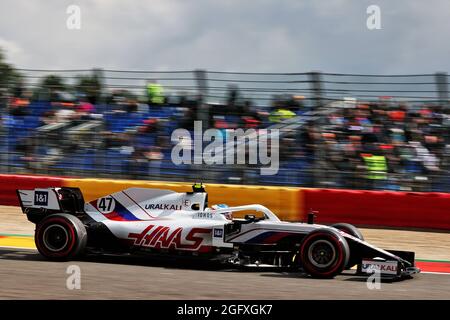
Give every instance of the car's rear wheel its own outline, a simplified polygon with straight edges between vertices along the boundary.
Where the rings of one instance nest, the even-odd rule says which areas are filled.
[[[333,227],[337,229],[345,232],[352,236],[364,241],[364,238],[362,234],[356,227],[351,224],[345,223],[337,223],[330,226]],[[362,260],[358,257],[357,252],[352,252],[355,254],[351,254],[349,258],[349,261],[346,267],[346,269],[351,269]]]
[[[87,232],[82,222],[77,217],[67,214],[55,214],[47,217],[40,222],[37,226],[35,234],[35,243],[38,250],[44,257],[53,260],[68,260],[73,258],[82,253],[86,247],[87,239]]]
[[[327,229],[319,229],[308,234],[303,240],[300,247],[300,261],[305,271],[315,278],[332,278],[343,271],[348,261],[350,253],[348,245],[344,237],[335,231]]]

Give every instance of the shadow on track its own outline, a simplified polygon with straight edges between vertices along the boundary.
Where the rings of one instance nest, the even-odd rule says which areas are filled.
[[[0,260],[11,260],[32,261],[47,261],[44,257],[39,254],[36,250],[30,249],[26,249],[6,248],[0,248]]]
[[[213,271],[217,270],[228,271],[236,271],[234,270],[230,270],[232,266],[222,264],[218,262],[197,258],[179,257],[171,257],[161,256],[153,257],[136,254],[135,255],[129,254],[120,255],[118,254],[87,254],[70,261],[90,262],[95,263],[122,265],[133,265],[138,266],[161,267],[171,269],[182,269],[209,270]],[[20,249],[12,248],[0,248],[0,260],[31,261],[54,262],[45,258],[35,250]]]
[[[213,271],[247,273],[254,273],[259,272],[261,277],[278,278],[301,279],[314,279],[305,273],[293,270],[291,271],[285,268],[243,267],[193,257],[151,256],[139,254],[88,254],[70,261],[77,261],[91,263],[96,263],[118,265],[127,265],[153,267],[158,267],[167,269]],[[31,261],[52,262],[41,255],[35,250],[31,250],[10,248],[0,248],[0,260]],[[345,276],[345,281],[351,281],[364,282],[367,278],[356,277],[353,271],[347,271],[340,276]],[[331,279],[315,279],[326,281]],[[62,263],[60,262],[53,262],[54,263]]]
[[[244,267],[193,257],[156,256],[151,256],[139,254],[88,254],[70,261],[75,261],[91,263],[96,263],[118,265],[130,265],[137,266],[158,267],[167,269],[192,270],[230,272],[247,273],[263,272],[262,276],[280,276],[293,278],[306,277],[298,272],[287,273],[285,268]],[[34,261],[56,263],[62,262],[54,262],[47,259],[42,256],[35,250],[8,248],[0,248],[0,260],[29,261]]]

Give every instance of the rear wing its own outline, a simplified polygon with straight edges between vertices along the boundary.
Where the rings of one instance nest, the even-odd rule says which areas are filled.
[[[84,210],[84,200],[81,192],[79,188],[57,187],[51,188],[36,188],[32,190],[26,190],[20,189],[16,190],[20,205],[23,213],[27,213],[32,209],[38,209],[47,211],[62,212],[79,212]]]
[[[16,190],[22,211],[26,214],[27,208],[42,209],[54,210],[56,211],[61,210],[61,206],[59,200],[57,190],[55,190],[59,188],[38,188],[31,190]]]

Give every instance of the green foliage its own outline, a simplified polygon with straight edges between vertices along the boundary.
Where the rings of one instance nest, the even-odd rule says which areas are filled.
[[[46,76],[41,79],[40,87],[43,89],[46,89],[50,91],[63,91],[67,88],[64,82],[64,79],[57,75],[56,75],[51,74]]]
[[[78,93],[84,94],[90,102],[95,103],[100,99],[103,89],[103,84],[101,80],[101,75],[95,71],[90,75],[78,75],[74,89]]]
[[[9,64],[5,61],[5,57],[1,48],[0,49],[0,88],[5,90],[11,94],[16,94],[22,91],[23,85],[23,78],[19,72],[15,70],[13,66]]]

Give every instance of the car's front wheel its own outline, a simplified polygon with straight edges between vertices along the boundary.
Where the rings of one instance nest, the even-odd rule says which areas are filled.
[[[68,260],[75,257],[84,251],[87,241],[87,232],[82,222],[77,217],[67,214],[56,214],[48,216],[37,225],[35,235],[35,243],[38,250],[44,257],[53,260]]]
[[[364,241],[364,238],[361,232],[354,226],[350,224],[346,223],[337,223],[330,226],[333,227],[359,239],[363,241]],[[349,258],[349,262],[347,264],[346,269],[350,269],[357,265],[361,260],[357,251],[352,251],[352,253]]]
[[[300,248],[300,255],[302,267],[307,273],[316,278],[332,278],[343,271],[348,262],[350,252],[348,244],[344,237],[335,231],[327,229],[320,229],[311,232],[302,241]]]
[[[361,232],[354,226],[350,224],[346,223],[337,223],[330,226],[333,227],[337,229],[345,232],[359,239],[364,241],[364,238]]]

